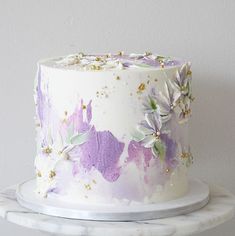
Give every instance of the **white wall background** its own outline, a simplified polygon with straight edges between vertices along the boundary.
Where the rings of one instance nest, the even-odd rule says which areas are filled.
[[[129,52],[138,52],[151,51],[168,55],[172,55],[191,60],[193,64],[194,94],[196,98],[194,104],[191,131],[191,141],[195,159],[195,163],[192,169],[192,174],[204,180],[222,185],[235,193],[235,0],[180,0],[176,1],[164,0],[92,0],[0,0],[0,188],[17,183],[31,177],[33,173],[33,164],[35,152],[34,135],[34,126],[33,81],[36,70],[36,61],[42,58],[82,51],[87,52],[115,52],[121,50]],[[44,234],[20,227],[0,220],[0,235],[37,236]],[[203,236],[231,236],[235,234],[235,218],[229,222],[212,230],[199,234]]]

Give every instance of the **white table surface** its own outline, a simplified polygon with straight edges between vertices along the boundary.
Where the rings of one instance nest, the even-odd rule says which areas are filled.
[[[217,186],[210,186],[211,197],[208,205],[201,209],[192,213],[175,217],[146,221],[122,222],[106,222],[90,221],[74,220],[47,216],[28,210],[20,206],[16,200],[15,193],[16,187],[10,187],[0,192],[0,217],[1,217],[8,221],[22,226],[49,233],[66,235],[89,236],[109,235],[114,236],[162,236],[182,236],[200,232],[214,227],[225,222],[233,217],[235,213],[235,197],[225,189]]]

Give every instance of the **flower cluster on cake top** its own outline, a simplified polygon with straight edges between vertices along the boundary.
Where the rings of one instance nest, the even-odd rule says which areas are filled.
[[[55,66],[71,68],[80,70],[91,71],[95,71],[115,69],[126,69],[143,68],[141,69],[148,68],[161,68],[177,66],[183,63],[181,61],[173,58],[155,54],[148,52],[142,54],[138,54],[130,53],[132,54],[127,54],[120,52],[116,54],[101,54],[93,55],[81,53],[74,54],[54,59]]]

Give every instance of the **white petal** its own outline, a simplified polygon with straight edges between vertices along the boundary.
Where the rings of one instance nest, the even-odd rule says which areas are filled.
[[[155,137],[151,136],[147,136],[142,142],[142,143],[145,148],[149,148],[153,147],[156,140]]]

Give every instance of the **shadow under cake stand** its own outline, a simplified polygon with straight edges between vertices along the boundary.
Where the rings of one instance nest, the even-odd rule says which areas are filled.
[[[0,192],[0,216],[6,220],[13,223],[29,228],[53,234],[73,235],[82,236],[97,236],[101,235],[124,236],[138,235],[147,236],[153,235],[164,236],[182,236],[200,232],[214,227],[225,222],[233,217],[235,213],[235,197],[228,191],[220,187],[214,185],[210,185],[210,198],[207,205],[200,209],[190,213],[167,218],[141,221],[136,220],[129,222],[94,221],[69,219],[41,214],[23,207],[19,204],[16,198],[16,186],[7,188]]]

